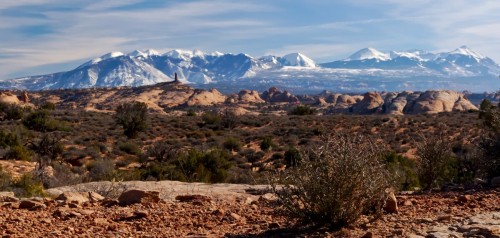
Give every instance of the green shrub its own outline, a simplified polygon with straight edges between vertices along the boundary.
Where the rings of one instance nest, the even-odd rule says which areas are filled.
[[[216,183],[225,182],[228,176],[228,170],[232,165],[229,161],[229,154],[222,150],[214,149],[207,152],[199,151],[195,149],[192,149],[181,155],[174,163],[178,172],[172,174],[172,176],[179,176],[180,181],[201,182]]]
[[[110,181],[115,178],[116,178],[116,175],[115,166],[112,160],[108,159],[97,159],[88,165],[89,174],[88,175],[90,180],[93,181]]]
[[[56,105],[54,103],[50,102],[45,102],[40,108],[44,110],[54,110],[56,109]]]
[[[124,134],[129,138],[136,138],[139,132],[144,132],[148,128],[149,124],[148,108],[146,104],[141,102],[134,102],[132,103],[125,103],[118,106],[116,110],[116,114],[114,116],[116,123],[122,126],[124,130]]]
[[[415,161],[404,156],[398,154],[394,152],[390,152],[385,157],[385,161],[387,168],[392,175],[399,190],[412,190],[417,187],[420,187],[420,185],[417,173],[417,166]]]
[[[18,120],[22,119],[24,112],[23,108],[14,104],[4,103],[0,103],[0,115],[3,115],[3,120]]]
[[[455,175],[456,171],[454,167],[456,162],[451,151],[451,144],[446,138],[433,137],[429,138],[423,138],[422,142],[419,143],[415,146],[417,147],[416,154],[418,164],[418,174],[419,180],[424,189],[429,189],[440,186],[445,183],[451,181]]]
[[[218,113],[209,111],[202,114],[202,120],[205,125],[210,125],[214,126],[219,124],[221,121],[221,117]]]
[[[43,132],[50,132],[58,130],[61,131],[71,131],[71,127],[67,124],[69,123],[50,118],[49,112],[45,110],[39,110],[33,112],[23,119],[23,123],[28,129]]]
[[[260,146],[261,150],[266,151],[267,151],[276,146],[273,141],[272,137],[264,137],[260,144]]]
[[[482,156],[484,159],[484,170],[488,179],[500,176],[500,107],[492,105],[489,101],[485,99],[480,106],[479,117],[482,121],[485,128],[485,132],[480,136],[478,144],[482,151]]]
[[[46,195],[45,194],[44,188],[42,183],[34,178],[32,174],[24,174],[12,184],[13,190],[16,196],[21,197],[33,197],[38,196],[42,197]]]
[[[299,150],[294,147],[289,147],[285,152],[284,157],[287,167],[292,167],[297,165],[300,164],[301,159],[301,155]]]
[[[11,187],[12,182],[12,178],[10,174],[4,171],[3,170],[2,166],[0,164],[0,191],[5,191],[10,189]]]
[[[6,159],[13,160],[31,161],[32,153],[28,150],[22,145],[16,145],[11,147],[6,155]]]
[[[306,105],[303,106],[299,105],[292,109],[289,114],[292,115],[311,115],[315,113],[314,109]]]
[[[0,130],[0,147],[3,148],[11,147],[15,146],[20,145],[20,142],[18,137],[15,133],[11,133],[11,132],[6,133],[2,130],[1,132]]]
[[[229,137],[224,141],[223,146],[224,148],[230,151],[237,151],[241,148],[242,144],[240,140],[237,138],[233,137]]]
[[[129,141],[119,144],[118,148],[122,151],[128,154],[135,155],[140,155],[142,152],[141,148],[135,143],[131,141]]]
[[[306,224],[325,226],[338,228],[354,224],[362,214],[373,212],[380,214],[386,199],[386,189],[391,186],[390,176],[383,162],[383,151],[369,140],[364,137],[339,134],[340,135],[324,136],[318,144],[305,152],[301,163],[294,168],[285,170],[272,183],[273,190],[277,194],[279,203],[286,214],[300,219]]]
[[[195,111],[191,109],[190,109],[186,112],[186,116],[191,117],[193,117],[197,115]]]

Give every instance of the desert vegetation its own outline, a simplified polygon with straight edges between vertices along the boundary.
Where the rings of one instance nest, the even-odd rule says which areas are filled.
[[[477,185],[478,178],[486,184],[499,173],[498,147],[500,139],[500,109],[485,101],[480,111],[454,112],[421,115],[314,115],[315,111],[307,106],[291,106],[288,115],[263,114],[239,116],[228,110],[219,110],[211,106],[182,108],[185,112],[176,116],[151,113],[145,103],[132,102],[119,105],[114,112],[98,112],[79,110],[58,109],[56,105],[46,103],[33,108],[4,105],[0,107],[3,112],[0,135],[0,157],[8,161],[28,161],[37,165],[31,173],[12,175],[0,169],[0,189],[13,191],[20,196],[41,196],[47,188],[93,181],[157,180],[175,180],[188,182],[266,184],[272,181],[277,195],[279,207],[289,215],[311,224],[339,228],[353,223],[363,214],[380,214],[389,191],[447,189],[460,189]]]

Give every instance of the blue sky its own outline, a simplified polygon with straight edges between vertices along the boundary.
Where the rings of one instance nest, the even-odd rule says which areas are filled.
[[[257,57],[269,54],[280,55],[293,52],[301,52],[318,62],[326,62],[345,58],[357,50],[366,47],[373,47],[383,51],[392,50],[422,49],[430,51],[450,51],[462,45],[466,45],[478,52],[500,62],[500,0],[352,0],[347,1],[327,0],[125,0],[5,0],[0,3],[0,79],[70,70],[89,59],[97,57],[111,51],[129,52],[135,49],[142,50],[152,48],[164,51],[175,48],[238,53],[243,52]]]

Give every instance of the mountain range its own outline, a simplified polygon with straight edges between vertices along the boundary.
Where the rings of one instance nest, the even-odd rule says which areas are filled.
[[[164,53],[160,53],[154,50],[136,51],[126,54],[119,52],[112,52],[84,63],[73,70],[44,75],[26,77],[0,81],[0,88],[7,89],[37,90],[98,87],[140,86],[172,81],[175,73],[179,75],[179,81],[201,88],[210,88],[214,87],[226,92],[234,92],[244,89],[261,90],[275,85],[299,93],[318,92],[324,90],[347,92],[422,90],[435,89],[468,90],[478,92],[495,90],[500,87],[500,66],[491,59],[480,54],[463,45],[452,52],[433,53],[420,50],[382,52],[372,48],[361,49],[345,59],[319,64],[301,53],[292,53],[281,57],[272,55],[256,58],[244,53],[236,54],[215,52],[207,53],[197,50],[174,50]]]

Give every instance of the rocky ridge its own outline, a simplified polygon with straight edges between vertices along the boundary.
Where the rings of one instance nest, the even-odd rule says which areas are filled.
[[[236,94],[226,95],[215,89],[195,89],[177,82],[162,83],[151,86],[135,87],[124,87],[101,89],[90,89],[43,91],[32,92],[28,94],[24,92],[8,91],[0,93],[0,102],[23,105],[32,103],[40,105],[47,102],[54,103],[60,108],[92,110],[105,112],[112,111],[121,103],[137,101],[146,103],[151,111],[162,113],[167,109],[180,109],[188,107],[197,107],[220,106],[236,108],[240,111],[254,114],[259,112],[256,106],[265,107],[275,105],[293,106],[300,104],[305,104],[317,108],[320,113],[325,114],[334,113],[357,114],[386,114],[395,115],[477,110],[476,106],[469,101],[464,93],[447,90],[416,92],[407,91],[399,92],[369,92],[362,95],[342,94],[326,91],[317,95],[307,95],[297,96],[288,91],[282,91],[276,87],[272,87],[261,93],[249,90],[243,90]],[[24,103],[27,99],[30,103]]]

